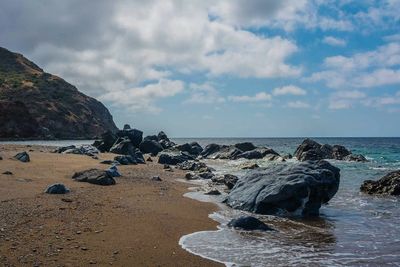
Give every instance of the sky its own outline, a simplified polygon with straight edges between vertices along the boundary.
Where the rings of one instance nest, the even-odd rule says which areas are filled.
[[[102,101],[110,111],[118,127],[126,123],[151,135],[163,129],[168,135],[176,137],[235,137],[400,136],[400,0],[275,0],[212,0],[193,1],[153,0],[139,1],[77,0],[61,1],[39,0],[0,0],[0,46],[23,54],[48,72],[60,76],[83,92]]]

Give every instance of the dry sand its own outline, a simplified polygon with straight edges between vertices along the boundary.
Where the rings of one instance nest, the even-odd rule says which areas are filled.
[[[157,163],[118,167],[123,176],[117,179],[117,186],[102,186],[76,182],[70,179],[74,172],[92,168],[107,169],[108,165],[98,163],[103,159],[111,159],[116,155],[108,154],[100,154],[101,160],[96,160],[84,155],[69,155],[49,153],[50,148],[35,146],[0,145],[0,154],[3,158],[0,162],[0,266],[103,266],[222,266],[219,264],[188,253],[177,244],[182,235],[202,230],[215,229],[217,224],[207,217],[217,207],[207,203],[202,203],[183,197],[188,185],[174,180],[185,175],[182,171],[167,172]],[[71,189],[71,193],[64,195],[50,195],[42,193],[49,184],[61,182]],[[24,163],[11,159],[16,153],[27,150],[31,157],[31,162]],[[160,182],[149,180],[153,175],[158,175],[164,180]],[[13,175],[1,174],[6,171],[11,171]]]

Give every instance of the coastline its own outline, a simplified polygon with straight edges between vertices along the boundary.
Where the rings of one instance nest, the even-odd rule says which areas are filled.
[[[113,158],[113,154],[103,153],[99,155],[100,160],[96,160],[83,155],[67,155],[49,153],[54,147],[14,145],[2,144],[0,148],[0,153],[3,159],[0,163],[0,173],[11,171],[13,175],[0,174],[0,263],[5,266],[22,265],[37,266],[59,265],[72,266],[93,264],[103,266],[220,266],[223,265],[194,255],[181,248],[178,242],[182,236],[198,231],[216,229],[218,223],[207,216],[219,208],[213,204],[200,202],[183,196],[189,186],[175,179],[185,176],[183,171],[165,172],[160,164],[149,162],[145,165],[118,166],[123,176],[117,179],[117,185],[106,187],[76,182],[71,179],[73,172],[93,168],[105,169],[108,165],[98,164],[102,160]],[[49,195],[42,193],[46,186],[58,182],[63,183],[71,189],[71,193],[64,195]],[[9,159],[17,153],[25,150],[31,155],[31,162],[25,163]],[[149,180],[153,175],[159,175],[164,181],[158,182]]]

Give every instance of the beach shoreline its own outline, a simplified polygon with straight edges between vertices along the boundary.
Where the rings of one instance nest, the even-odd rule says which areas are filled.
[[[162,165],[152,162],[140,165],[118,166],[123,176],[117,179],[117,184],[113,186],[102,186],[76,182],[71,179],[74,172],[92,168],[106,169],[108,165],[100,164],[101,160],[112,159],[115,155],[106,153],[99,154],[99,161],[84,155],[72,155],[50,153],[53,147],[2,144],[0,148],[0,155],[4,158],[0,162],[0,264],[6,266],[84,266],[92,264],[99,266],[220,266],[223,265],[189,253],[180,247],[178,242],[182,236],[198,231],[216,229],[218,223],[207,216],[219,208],[215,205],[190,199],[183,196],[188,190],[188,185],[176,180],[184,176],[184,172],[176,169],[172,172],[164,171]],[[49,195],[43,193],[44,189],[52,183],[63,183],[72,190],[67,195]],[[17,152],[26,151],[31,155],[31,162],[24,163],[11,159]],[[155,174],[162,178],[161,182],[150,180]],[[12,175],[1,174],[6,171],[11,171]]]

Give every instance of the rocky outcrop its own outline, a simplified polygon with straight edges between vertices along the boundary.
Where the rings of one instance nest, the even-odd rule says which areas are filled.
[[[400,195],[400,170],[398,170],[390,173],[386,175],[377,181],[369,180],[364,181],[360,189],[363,192],[369,194],[395,195]]]
[[[110,113],[102,103],[78,91],[77,88],[56,76],[46,73],[35,64],[19,54],[0,48],[0,139],[91,139],[109,130],[113,132],[117,130]]]
[[[115,179],[112,176],[109,172],[97,169],[91,169],[80,172],[76,172],[72,177],[75,181],[91,183],[92,184],[107,186],[110,185],[115,185],[116,183]]]
[[[170,151],[172,152],[164,152],[159,155],[158,163],[160,164],[175,165],[185,162],[185,161],[194,160],[194,158],[189,155],[182,152],[176,152]]]
[[[229,226],[227,227],[231,227],[239,229],[251,231],[256,230],[265,231],[269,231],[274,230],[265,224],[265,223],[254,217],[248,216],[243,216],[235,219],[232,219],[227,225]]]
[[[192,143],[187,143],[179,145],[176,145],[174,148],[178,149],[180,151],[185,152],[195,157],[199,156],[202,153],[203,149],[197,142],[190,142]]]
[[[328,202],[336,193],[339,187],[340,175],[340,170],[326,161],[309,161],[293,165],[279,165],[263,170],[256,170],[241,178],[236,184],[229,194],[225,202],[233,208],[263,214],[299,213],[305,216],[310,215],[318,215],[321,205]]]
[[[315,141],[310,139],[305,139],[299,146],[295,151],[294,155],[299,161],[314,160],[331,159],[353,161],[367,161],[364,156],[352,154],[350,151],[343,146],[339,145],[333,145],[333,146],[326,144],[322,145]]]

